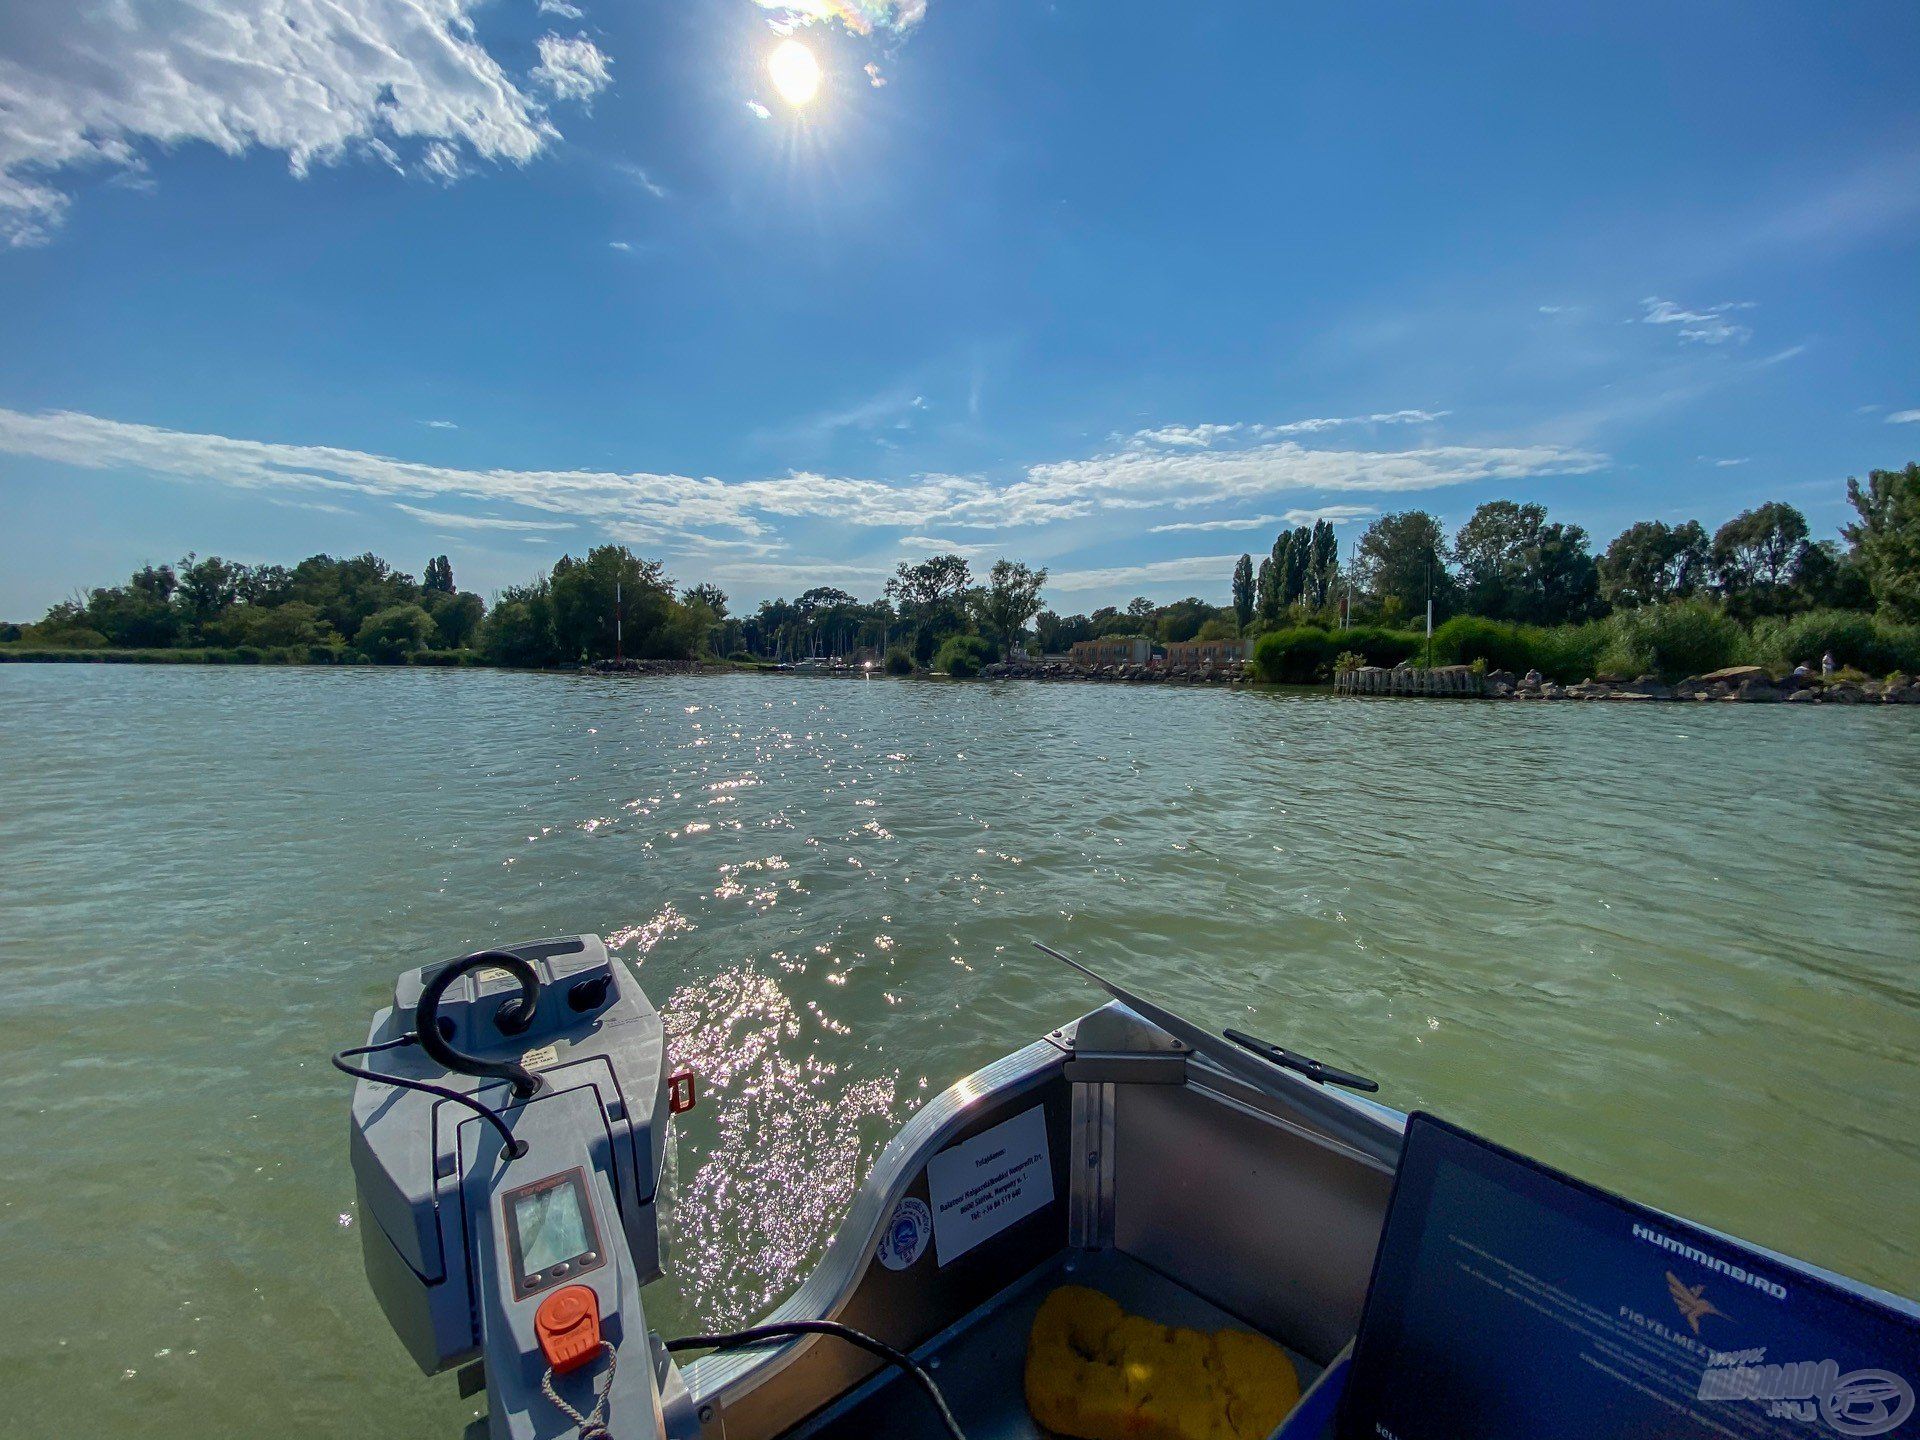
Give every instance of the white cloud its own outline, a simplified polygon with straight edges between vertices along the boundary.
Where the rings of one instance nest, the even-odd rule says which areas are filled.
[[[32,413],[0,408],[0,452],[94,469],[128,471],[250,490],[433,500],[459,498],[577,519],[650,542],[688,545],[723,540],[766,541],[778,520],[832,518],[840,525],[926,531],[1049,524],[1112,511],[1191,508],[1211,503],[1250,505],[1283,493],[1367,492],[1398,494],[1457,485],[1593,472],[1607,463],[1604,455],[1551,445],[1429,447],[1399,451],[1307,448],[1292,440],[1226,451],[1166,452],[1138,450],[1031,465],[1012,482],[952,474],[920,474],[900,483],[798,470],[744,481],[646,472],[474,469],[409,461],[340,447],[275,443],[172,430],[71,412]]]
[[[1224,586],[1239,558],[1237,554],[1220,556],[1202,556],[1061,572],[1049,575],[1048,590],[1069,593],[1112,590],[1117,588],[1211,579]]]
[[[419,422],[429,428],[451,430],[459,428],[456,422],[443,419],[433,419]]]
[[[666,199],[669,193],[667,189],[656,181],[644,167],[629,161],[615,161],[612,165],[613,170],[632,182],[654,198],[659,199]]]
[[[579,20],[584,16],[585,10],[565,0],[538,0],[538,13],[552,15],[569,20]]]
[[[13,8],[0,65],[0,244],[45,242],[69,209],[68,173],[84,168],[137,171],[153,148],[205,143],[236,157],[256,148],[283,153],[294,176],[362,154],[404,171],[401,149],[413,150],[418,171],[445,180],[464,172],[464,157],[525,164],[559,138],[545,106],[517,83],[478,39],[472,19],[480,0],[158,0],[154,3],[38,4]],[[572,69],[571,94],[583,83],[605,83],[602,68]]]
[[[622,252],[632,252],[633,248],[630,242],[616,240],[608,242],[611,249]]]
[[[768,13],[769,22],[778,32],[785,33],[816,23],[838,23],[856,34],[867,35],[879,29],[902,35],[920,23],[926,12],[926,0],[755,0]]]
[[[883,88],[888,84],[888,80],[877,63],[869,62],[862,68],[869,78],[870,84],[873,88]]]
[[[1888,423],[1904,424],[1920,422],[1920,409],[1910,409],[1890,413],[1886,418]]]
[[[1285,524],[1289,527],[1310,526],[1323,520],[1337,526],[1377,514],[1375,507],[1354,505],[1336,505],[1307,509],[1290,509],[1280,514],[1161,524],[1150,527],[1150,533],[1199,532],[1257,530]]]
[[[486,516],[477,516],[427,509],[399,503],[397,509],[425,523],[455,530],[538,531],[570,530],[576,528],[574,522],[568,521],[549,522]]]
[[[902,552],[911,552],[915,554],[934,554],[955,553],[969,558],[1002,548],[996,544],[962,541],[929,535],[907,535],[902,537],[898,543]]]
[[[771,120],[772,112],[768,107],[756,101],[750,99],[743,102],[748,111],[761,121]]]
[[[1753,302],[1724,302],[1704,310],[1689,310],[1659,297],[1648,297],[1642,300],[1642,323],[1657,325],[1678,325],[1680,338],[1684,341],[1716,345],[1730,342],[1743,342],[1752,337],[1752,329],[1727,318],[1731,312],[1753,308]]]
[[[1158,446],[1177,449],[1207,449],[1224,440],[1237,439],[1261,440],[1316,433],[1340,427],[1362,425],[1393,425],[1427,423],[1443,418],[1449,411],[1405,410],[1344,417],[1316,417],[1276,424],[1234,422],[1163,426],[1134,432],[1130,443],[1140,446]]]
[[[540,36],[536,44],[540,59],[531,76],[560,100],[587,100],[611,83],[611,60],[591,41],[582,36],[567,39],[553,32]]]

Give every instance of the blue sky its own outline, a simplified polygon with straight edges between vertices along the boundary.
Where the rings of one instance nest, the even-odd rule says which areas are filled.
[[[1636,518],[1720,520],[1766,498],[1799,504],[1822,535],[1844,520],[1843,477],[1920,457],[1920,5],[1735,4],[1078,5],[984,0],[692,0],[199,0],[132,0],[126,5],[0,9],[0,614],[26,618],[72,590],[193,549],[260,561],[373,549],[414,571],[444,550],[463,586],[489,591],[609,537],[665,559],[677,580],[716,579],[741,605],[822,582],[873,595],[896,561],[946,548],[1047,564],[1060,608],[1225,591],[1231,555],[1265,549],[1284,517],[1331,513],[1349,540],[1372,512],[1419,505],[1456,523],[1486,498],[1538,499],[1603,542]],[[768,55],[788,37],[808,47],[824,74],[812,103],[790,104],[768,77]]]

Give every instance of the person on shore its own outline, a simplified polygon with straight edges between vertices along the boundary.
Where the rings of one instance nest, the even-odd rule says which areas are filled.
[[[1830,650],[1823,654],[1821,662],[1821,669],[1823,677],[1830,676],[1837,670],[1838,666],[1833,654]]]
[[[1522,683],[1531,686],[1538,686],[1542,684],[1544,679],[1543,674],[1536,668],[1530,668],[1524,677]]]
[[[1804,662],[1797,665],[1792,672],[1792,677],[1798,680],[1808,678],[1811,674],[1811,668]]]

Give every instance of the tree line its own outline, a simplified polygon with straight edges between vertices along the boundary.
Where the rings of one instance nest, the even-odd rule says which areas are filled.
[[[1531,626],[1577,626],[1605,616],[1676,604],[1704,605],[1741,626],[1813,611],[1876,612],[1889,623],[1920,623],[1920,464],[1846,482],[1855,517],[1835,539],[1815,539],[1802,512],[1779,500],[1740,513],[1709,534],[1699,522],[1640,521],[1596,553],[1584,528],[1550,520],[1543,505],[1502,500],[1482,504],[1450,537],[1434,515],[1415,509],[1380,516],[1361,534],[1343,565],[1332,523],[1282,529],[1263,558],[1241,555],[1232,570],[1226,606],[1192,596],[1159,605],[1146,598],[1065,616],[1042,604],[1047,569],[1001,558],[980,575],[957,553],[901,562],[873,601],[824,585],[735,617],[724,592],[710,583],[677,588],[661,564],[613,544],[559,559],[546,575],[500,592],[492,606],[456,585],[448,557],[433,556],[419,581],[376,556],[313,556],[290,568],[187,555],[176,564],[145,565],[122,584],[92,589],[53,606],[38,623],[0,629],[0,639],[43,648],[222,649],[288,658],[402,661],[436,654],[520,666],[566,665],[613,656],[782,660],[867,653],[897,670],[929,667],[966,673],[1022,644],[1055,654],[1082,640],[1141,636],[1158,643],[1260,636],[1283,629],[1359,624],[1392,630],[1419,625],[1431,598],[1437,623],[1458,615]]]

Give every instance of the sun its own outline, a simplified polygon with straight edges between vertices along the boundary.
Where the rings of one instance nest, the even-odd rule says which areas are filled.
[[[789,38],[777,46],[769,55],[767,66],[772,83],[783,100],[795,107],[805,106],[815,98],[821,82],[821,72],[817,61],[809,48],[797,40]]]

